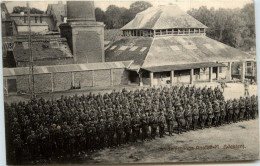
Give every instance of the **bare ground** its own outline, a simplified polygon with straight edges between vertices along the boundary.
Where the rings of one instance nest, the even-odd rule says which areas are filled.
[[[207,162],[211,161],[250,160],[254,160],[259,159],[259,137],[258,133],[259,129],[258,124],[258,120],[251,120],[222,126],[217,128],[210,128],[202,130],[192,131],[177,135],[176,134],[172,137],[166,136],[163,138],[158,138],[155,140],[144,142],[133,143],[129,145],[125,145],[112,149],[107,149],[96,152],[82,159],[87,163],[91,162],[98,163],[144,163],[155,162],[159,163],[166,162]],[[201,149],[211,145],[216,148]],[[240,145],[238,146],[234,147],[228,145]],[[180,149],[176,149],[177,146]]]

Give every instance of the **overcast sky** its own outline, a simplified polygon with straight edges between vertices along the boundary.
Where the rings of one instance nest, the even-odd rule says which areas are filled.
[[[175,4],[177,4],[182,10],[186,11],[192,8],[198,8],[201,6],[206,6],[209,8],[214,7],[215,9],[220,8],[241,8],[246,4],[251,3],[254,1],[252,0],[170,0],[150,0],[149,2],[153,4],[153,6],[164,5],[166,5],[170,3]],[[123,0],[119,1],[111,0],[104,1],[99,0],[101,1],[95,1],[95,6],[100,8],[105,11],[108,6],[113,4],[114,5],[121,7],[129,8],[131,3],[133,3],[133,1],[129,1]],[[35,2],[30,2],[30,6],[33,7],[40,9],[44,11],[46,10],[48,4],[52,3],[56,3],[59,1],[33,1]],[[10,2],[5,2],[9,12],[11,13],[14,6],[26,6],[26,2],[24,1],[8,1]],[[66,3],[65,1],[62,3]]]

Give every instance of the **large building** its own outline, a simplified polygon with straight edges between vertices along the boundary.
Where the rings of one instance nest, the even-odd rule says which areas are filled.
[[[256,57],[207,37],[206,34],[207,27],[180,9],[175,5],[152,7],[142,12],[137,14],[135,18],[121,29],[124,37],[122,39],[115,42],[106,49],[106,61],[120,61],[133,60],[132,65],[128,68],[131,82],[149,85],[158,85],[180,83],[192,83],[195,81],[207,81],[218,80],[222,78],[229,80],[232,78],[232,63],[236,62],[240,62],[240,73],[242,80],[245,76],[246,70],[246,64],[254,63]],[[252,65],[255,71],[255,65]]]
[[[104,24],[96,21],[94,11],[94,2],[86,1],[67,1],[67,23],[60,24],[60,36],[50,35],[45,35],[33,38],[32,46],[32,50],[34,57],[34,84],[36,93],[62,91],[68,90],[78,87],[99,87],[130,84],[130,83],[150,86],[181,83],[190,83],[204,81],[211,81],[223,79],[230,81],[232,77],[240,79],[243,82],[245,78],[256,79],[256,57],[207,37],[206,34],[207,27],[186,13],[180,10],[176,5],[152,7],[136,15],[134,19],[122,28],[122,36],[118,37],[111,36],[110,42],[104,41]],[[26,36],[16,36],[16,45],[13,50],[13,60],[8,60],[9,64],[15,64],[17,68],[4,68],[4,82],[5,94],[16,93],[31,93],[32,77],[29,71],[29,57],[28,44]]]

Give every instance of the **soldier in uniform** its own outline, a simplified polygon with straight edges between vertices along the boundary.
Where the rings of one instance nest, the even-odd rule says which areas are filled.
[[[199,115],[199,108],[197,103],[194,103],[192,115],[193,129],[194,130],[196,130],[198,125]]]
[[[160,137],[161,139],[164,135],[165,129],[165,124],[166,122],[165,117],[162,111],[161,111],[158,118],[159,132]]]
[[[92,121],[90,124],[90,125],[87,130],[89,138],[88,141],[89,139],[89,144],[88,142],[90,152],[94,152],[95,148],[96,134],[96,130],[95,123]]]
[[[226,112],[225,101],[220,101],[220,107],[219,105],[220,113],[220,125],[224,124],[226,116]]]
[[[97,123],[96,127],[98,139],[98,144],[97,146],[99,149],[103,149],[105,145],[105,124],[103,118],[103,116],[102,116],[99,121],[99,123]]]
[[[228,120],[228,124],[232,123],[233,119],[233,111],[234,113],[233,108],[233,104],[230,99],[229,101],[228,99],[227,104],[227,108]]]
[[[151,114],[149,121],[151,128],[151,138],[154,139],[155,139],[156,134],[158,125],[158,121],[156,115],[155,116],[156,113],[155,112]]]
[[[214,123],[215,127],[219,126],[220,122],[219,123],[220,119],[220,109],[218,100],[215,100],[214,103],[213,107],[214,113]]]
[[[208,104],[208,117],[207,121],[208,123],[208,127],[211,128],[212,122],[213,117],[214,117],[212,105],[209,101]]]
[[[134,116],[132,120],[132,124],[133,138],[134,142],[137,142],[138,137],[139,139],[140,129],[140,124],[141,126],[140,121],[138,114],[137,112],[135,115],[135,118]]]
[[[124,130],[123,122],[121,114],[120,116],[119,114],[118,119],[116,122],[116,128],[117,142],[117,146],[120,146],[121,144],[121,140]]]
[[[176,119],[178,126],[178,134],[181,134],[182,132],[182,127],[185,121],[184,118],[184,112],[182,107],[179,101],[178,103],[177,101],[176,106]]]
[[[20,137],[20,134],[17,134],[15,137],[14,141],[13,139],[13,146],[15,149],[14,151],[16,163],[19,164],[21,164],[22,160],[23,148],[23,141]]]
[[[240,110],[239,115],[239,121],[243,121],[244,119],[244,115],[246,111],[246,105],[245,100],[241,97],[239,101],[239,106]]]
[[[233,107],[234,113],[233,118],[235,123],[237,123],[239,112],[240,111],[239,108],[239,102],[238,104],[237,99],[234,99],[233,102]]]
[[[192,122],[192,119],[191,106],[188,104],[185,110],[184,114],[186,125],[186,130],[189,131],[190,130],[190,126]]]
[[[33,162],[36,158],[38,149],[37,151],[37,145],[38,141],[37,140],[37,136],[36,136],[34,131],[31,131],[31,133],[27,138],[26,142],[28,143],[30,155],[31,155],[31,159]]]
[[[112,116],[111,118],[110,116],[106,123],[106,128],[108,139],[108,147],[113,147],[114,145],[114,140],[115,128],[113,120]]]
[[[147,110],[146,113],[142,115],[141,120],[142,135],[142,141],[144,141],[145,139],[145,142],[148,138],[149,123],[149,119],[148,112]]]
[[[167,123],[167,127],[169,134],[169,136],[172,136],[173,130],[173,126],[175,118],[175,115],[173,114],[173,110],[169,110],[166,117]]]
[[[124,119],[123,123],[124,125],[125,139],[125,143],[128,144],[130,140],[131,130],[131,120],[129,115],[127,114]]]

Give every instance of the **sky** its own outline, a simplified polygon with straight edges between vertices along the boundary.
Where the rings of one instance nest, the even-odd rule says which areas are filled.
[[[176,4],[183,10],[185,11],[189,10],[193,8],[198,8],[201,6],[206,6],[209,8],[214,7],[215,9],[222,8],[230,8],[232,9],[237,8],[241,8],[245,5],[254,1],[252,0],[159,0],[150,0],[149,2],[154,6],[164,5],[168,5],[169,3]],[[108,6],[111,5],[115,5],[119,7],[122,7],[129,8],[130,6],[134,1],[120,0],[122,1],[109,0],[103,1],[105,0],[98,0],[96,1],[95,2],[95,7],[100,7],[101,9],[105,11]],[[33,7],[37,8],[41,10],[46,11],[47,7],[47,5],[52,3],[56,3],[59,1],[33,1],[35,2],[30,2],[30,6]],[[9,2],[5,2],[8,10],[11,13],[14,6],[26,6],[26,1],[7,1]],[[65,1],[62,3],[66,3]]]

